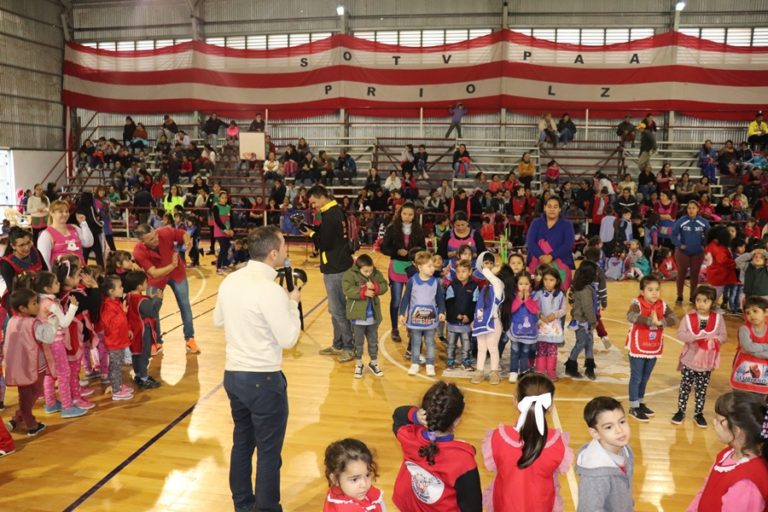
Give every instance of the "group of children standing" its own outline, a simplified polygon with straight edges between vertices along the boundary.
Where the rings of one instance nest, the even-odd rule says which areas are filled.
[[[393,411],[393,431],[401,447],[403,459],[392,490],[392,501],[399,510],[469,512],[522,510],[536,512],[563,510],[563,502],[559,493],[558,476],[567,472],[574,463],[569,434],[548,426],[548,418],[554,404],[555,384],[543,374],[532,372],[523,376],[518,383],[515,403],[520,415],[514,424],[503,424],[488,432],[482,444],[482,456],[486,469],[496,475],[483,492],[473,445],[457,439],[455,433],[465,412],[464,394],[455,384],[439,381],[431,386],[418,406],[401,406]],[[725,446],[718,455],[703,486],[687,509],[691,512],[715,510],[764,510],[768,493],[768,445],[764,424],[768,408],[763,397],[735,390],[720,396],[715,406],[717,437]],[[575,458],[575,469],[579,478],[577,512],[623,512],[634,510],[633,487],[634,455],[630,445],[631,432],[625,412],[620,402],[611,397],[600,396],[590,400],[584,408],[583,417],[591,440],[580,448]],[[372,451],[359,439],[344,439],[330,444],[325,451],[325,472],[329,488],[324,504],[323,512],[363,511],[382,512],[386,510],[382,491],[373,485],[378,475],[378,468]]]
[[[51,271],[30,272],[18,277],[7,301],[8,315],[2,342],[2,392],[6,385],[18,388],[18,408],[6,427],[9,432],[24,427],[28,436],[36,436],[47,427],[33,415],[34,404],[40,396],[44,397],[44,415],[59,414],[65,419],[83,416],[97,405],[87,399],[97,391],[89,384],[99,381],[113,401],[132,400],[135,388],[123,383],[123,365],[132,365],[135,385],[141,389],[155,389],[161,384],[148,375],[150,351],[156,335],[156,323],[161,302],[159,295],[146,296],[147,276],[143,271],[133,270],[130,253],[119,251],[111,254],[107,267],[112,272],[102,276],[98,267],[84,267],[81,258],[74,254],[60,255],[53,263]],[[3,423],[0,432],[0,457],[14,452],[14,444]],[[86,372],[81,380],[81,366]],[[5,397],[0,393],[0,405]]]

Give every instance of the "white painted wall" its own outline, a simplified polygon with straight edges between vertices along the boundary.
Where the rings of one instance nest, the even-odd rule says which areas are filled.
[[[14,179],[12,184],[15,198],[15,190],[20,188],[25,190],[32,189],[34,185],[42,180],[62,154],[62,151],[12,150],[11,153],[13,161],[13,171]],[[59,174],[64,167],[64,161],[62,160],[47,181],[53,181]],[[43,183],[44,189],[47,183]]]

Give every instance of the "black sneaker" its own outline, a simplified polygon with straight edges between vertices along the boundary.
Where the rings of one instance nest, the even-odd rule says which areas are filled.
[[[371,361],[368,365],[368,367],[373,374],[377,377],[382,377],[385,373],[381,370],[377,361]]]
[[[682,306],[683,302],[683,298],[681,297],[677,297],[676,302],[675,300],[675,305],[678,306]]]
[[[678,410],[672,418],[671,423],[675,425],[680,425],[683,421],[685,418],[685,413],[680,410]]]
[[[405,353],[405,358],[409,360],[411,359],[412,354],[410,349],[407,349]]]
[[[16,421],[12,419],[8,422],[7,430],[10,432],[12,432],[16,429],[17,425]]]
[[[140,389],[145,390],[158,388],[161,385],[157,381],[148,377],[145,381],[139,378],[135,378],[134,380],[136,384]]]
[[[647,407],[644,403],[640,403],[639,408],[645,415],[649,417],[653,417],[655,414],[655,412]]]
[[[32,437],[36,436],[46,429],[46,425],[40,422],[38,422],[38,426],[37,427],[33,429],[29,429],[27,432],[27,436]]]
[[[3,411],[5,408],[4,402],[2,401],[0,401],[0,411]]]
[[[703,415],[703,414],[700,413],[695,415],[693,419],[695,424],[699,427],[705,430],[708,426],[707,422]]]
[[[630,408],[629,413],[629,415],[638,421],[643,422],[648,422],[650,421],[647,415],[638,407],[639,408]]]
[[[399,332],[395,331],[393,331],[391,335],[391,338],[393,342],[399,343],[403,340],[402,339],[400,335]]]

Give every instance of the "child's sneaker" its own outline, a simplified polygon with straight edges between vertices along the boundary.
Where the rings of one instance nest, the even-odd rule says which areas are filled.
[[[354,374],[354,378],[361,379],[363,375],[363,369],[364,369],[362,361],[358,361],[355,366]]]
[[[578,322],[574,319],[572,319],[567,326],[567,329],[575,331],[578,329]]]
[[[408,348],[405,353],[405,358],[409,360],[411,359],[411,352],[410,348]]]
[[[62,409],[62,405],[60,401],[58,401],[52,406],[45,405],[44,408],[44,412],[47,414],[53,414],[61,411]]]
[[[643,422],[649,422],[650,420],[648,416],[638,407],[639,408],[630,408],[629,413],[629,415],[638,421]]]
[[[73,401],[73,404],[78,407],[84,410],[89,410],[95,407],[97,405],[96,404],[87,400],[81,398]]]
[[[40,422],[38,422],[38,426],[36,428],[30,429],[28,430],[26,435],[29,437],[34,437],[41,433],[42,431],[46,429],[46,425]]]
[[[516,383],[518,380],[518,373],[516,372],[510,372],[509,375],[508,379],[510,383]]]
[[[678,410],[672,418],[671,423],[675,425],[679,425],[684,421],[685,417],[685,413],[680,410]]]
[[[100,384],[109,386],[111,382],[109,377],[107,376],[102,376],[100,380]]]
[[[68,408],[62,409],[61,413],[61,417],[65,419],[79,417],[85,415],[87,411],[75,405]]]
[[[448,359],[446,363],[447,370],[448,369],[454,369],[456,365],[455,360],[451,359]]]
[[[601,339],[602,342],[605,349],[607,350],[611,348],[612,347],[612,343],[608,337],[609,336],[603,336]]]
[[[89,380],[88,380],[85,378],[81,379],[79,379],[79,385],[82,387],[86,386],[89,384]]]
[[[7,424],[7,427],[6,427],[9,432],[13,432],[17,426],[17,424],[15,420],[11,419]]]
[[[484,379],[484,374],[482,370],[477,369],[473,374],[471,379],[471,383],[476,384],[477,384],[481,383]]]
[[[87,397],[93,395],[95,391],[93,389],[86,387],[81,387],[80,390],[80,396],[83,397]]]
[[[84,378],[88,380],[92,380],[96,379],[100,377],[100,372],[95,370],[86,373],[84,377]]]
[[[115,393],[112,394],[112,400],[114,401],[118,401],[131,400],[134,396],[133,394],[129,393],[123,392],[122,388],[119,392]]]
[[[134,389],[130,387],[125,384],[122,384],[120,389],[120,393],[127,393],[133,395],[134,393]]]
[[[145,379],[141,379],[137,377],[133,380],[141,390],[154,389],[160,386],[158,382],[148,377]]]
[[[653,417],[655,414],[655,412],[647,407],[644,403],[640,403],[639,407],[640,411],[641,409],[645,415],[649,417]]]
[[[695,424],[700,428],[705,429],[708,427],[707,421],[706,420],[703,415],[703,414],[700,413],[695,415],[693,419]]]
[[[489,376],[489,380],[490,384],[494,385],[498,385],[500,382],[500,376],[498,371],[491,371]]]
[[[417,364],[411,364],[411,365],[408,371],[408,375],[417,375],[419,372],[419,368],[421,367]]]
[[[380,367],[377,361],[371,361],[368,365],[368,367],[373,374],[377,377],[383,377],[384,373],[380,368]]]
[[[3,401],[0,401],[0,411],[4,411],[5,410],[5,406]]]
[[[15,449],[13,450],[6,451],[4,450],[0,450],[0,458],[4,457],[11,454],[15,453]]]
[[[426,366],[426,372],[427,376],[435,376],[436,374],[434,365],[428,364]]]
[[[466,359],[462,361],[462,366],[464,370],[473,370],[474,366],[473,368],[472,362],[470,359]]]

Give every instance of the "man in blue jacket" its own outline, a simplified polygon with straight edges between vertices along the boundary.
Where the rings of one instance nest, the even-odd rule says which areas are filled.
[[[699,203],[691,200],[687,205],[686,211],[687,215],[682,216],[675,222],[672,232],[672,241],[675,246],[675,258],[678,268],[677,283],[677,296],[676,305],[682,305],[683,299],[683,289],[687,273],[690,272],[690,303],[694,302],[693,293],[697,286],[700,271],[704,258],[707,233],[710,227],[708,221],[699,215]]]

